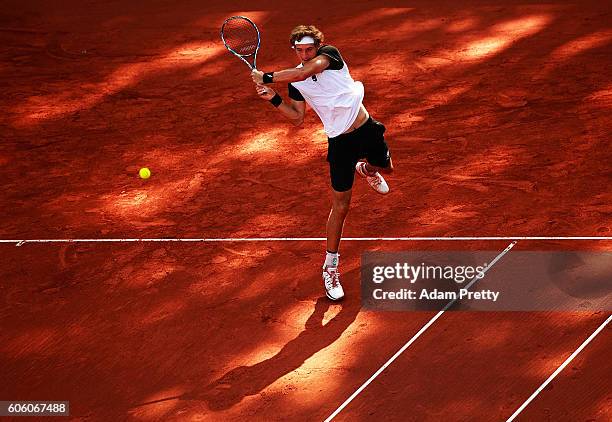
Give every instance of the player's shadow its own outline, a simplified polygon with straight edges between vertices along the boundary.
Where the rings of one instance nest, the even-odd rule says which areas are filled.
[[[216,380],[205,386],[185,393],[179,396],[175,396],[138,404],[137,407],[172,400],[202,400],[206,402],[209,409],[213,411],[218,411],[230,408],[241,401],[244,397],[257,394],[280,378],[301,366],[307,359],[336,341],[342,334],[355,320],[361,308],[358,290],[349,286],[347,293],[352,298],[338,303],[341,308],[336,315],[323,325],[325,314],[334,303],[325,297],[319,298],[316,302],[312,313],[307,320],[303,331],[296,337],[290,341],[274,356],[250,366],[240,366],[231,370]],[[345,274],[345,280],[354,279],[350,275],[352,271]]]
[[[342,303],[340,312],[323,326],[323,319],[332,302],[324,297],[317,300],[313,312],[305,323],[305,328],[297,337],[290,341],[274,356],[251,366],[241,366],[234,368],[193,396],[189,393],[181,398],[185,399],[198,400],[203,399],[211,410],[220,410],[227,409],[239,402],[245,397],[258,393],[283,376],[298,368],[309,358],[338,339],[345,330],[353,323],[361,307],[358,300]]]

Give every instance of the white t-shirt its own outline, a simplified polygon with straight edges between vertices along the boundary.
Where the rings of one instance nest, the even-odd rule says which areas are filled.
[[[307,102],[317,114],[322,121],[326,134],[331,138],[338,136],[348,130],[358,115],[364,96],[364,88],[362,82],[352,80],[348,67],[335,47],[329,45],[325,45],[318,48],[317,55],[327,55],[330,59],[330,64],[327,69],[310,77],[303,81],[289,83],[289,94],[292,99]],[[297,68],[304,66],[300,64]]]

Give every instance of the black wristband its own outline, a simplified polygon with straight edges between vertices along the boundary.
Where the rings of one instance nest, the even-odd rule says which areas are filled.
[[[274,97],[273,97],[269,100],[270,102],[273,106],[278,108],[283,101],[281,96],[277,93],[276,93]]]
[[[263,82],[264,84],[273,83],[273,72],[267,72],[263,74]]]

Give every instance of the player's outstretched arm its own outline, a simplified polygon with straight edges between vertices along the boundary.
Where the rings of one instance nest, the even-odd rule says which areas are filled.
[[[330,58],[324,55],[320,55],[305,63],[301,68],[292,68],[274,72],[265,73],[261,71],[254,69],[251,74],[253,82],[257,84],[280,83],[288,83],[302,81],[328,68],[330,64]]]
[[[303,122],[305,110],[305,102],[292,100],[290,104],[285,103],[280,96],[272,89],[260,84],[256,84],[256,90],[260,97],[261,98],[270,102],[288,119],[296,126],[300,126]]]

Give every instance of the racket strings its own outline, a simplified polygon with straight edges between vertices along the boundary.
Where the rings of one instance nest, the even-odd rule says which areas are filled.
[[[228,48],[243,56],[248,56],[254,54],[257,48],[258,40],[258,36],[256,28],[248,21],[244,19],[233,19],[226,22],[223,27],[223,37]]]

